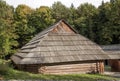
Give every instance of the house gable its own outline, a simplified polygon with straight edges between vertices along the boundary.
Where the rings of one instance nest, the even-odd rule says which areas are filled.
[[[57,25],[56,26],[51,32],[54,33],[70,33],[75,34],[76,33],[70,26],[63,22],[61,22]]]

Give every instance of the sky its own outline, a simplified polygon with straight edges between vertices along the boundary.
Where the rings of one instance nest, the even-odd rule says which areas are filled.
[[[41,6],[47,6],[51,7],[53,3],[59,1],[63,4],[68,7],[71,7],[69,6],[73,3],[76,8],[81,4],[86,3],[87,2],[92,4],[96,6],[97,8],[101,3],[102,1],[107,2],[111,0],[3,0],[5,1],[10,5],[14,6],[15,9],[19,4],[25,4],[31,7],[32,8],[39,8]]]

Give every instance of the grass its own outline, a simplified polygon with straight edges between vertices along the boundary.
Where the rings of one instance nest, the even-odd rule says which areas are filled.
[[[105,71],[111,71],[111,67],[107,65],[105,67]]]
[[[27,72],[26,72],[15,70],[11,68],[9,68],[8,71],[3,74],[1,74],[2,78],[6,80],[11,79],[20,79],[27,80],[25,79],[34,80],[39,80],[37,79],[46,80],[68,80],[83,81],[91,81],[104,80],[108,80],[106,81],[113,80],[117,80],[117,78],[114,78],[109,76],[97,74],[79,74],[65,75],[48,75],[38,74],[34,74]]]
[[[14,69],[10,67],[7,69],[7,71],[1,73],[0,71],[0,78],[1,76],[4,80],[8,80],[12,79],[19,80],[17,79],[22,80],[27,80],[25,79],[30,80],[58,80],[56,81],[61,80],[66,80],[69,81],[67,80],[82,81],[100,81],[98,80],[102,81],[106,80],[104,81],[116,81],[119,79],[115,78],[109,76],[97,74],[78,74],[64,75],[50,75],[38,74],[34,74],[27,72],[19,71]]]

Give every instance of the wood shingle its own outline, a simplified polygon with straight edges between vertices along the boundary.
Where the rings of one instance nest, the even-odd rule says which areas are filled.
[[[63,20],[61,20],[56,24],[46,29],[37,35],[28,43],[24,46],[22,47],[20,52],[12,56],[13,62],[15,57],[20,58],[20,57],[23,58],[16,63],[20,64],[32,64],[47,63],[62,62],[75,61],[92,60],[98,60],[109,59],[109,58],[99,46],[83,36],[79,34],[70,26]],[[65,26],[66,28],[63,27]]]
[[[46,29],[38,34],[30,41],[24,46],[23,46],[19,52],[15,54],[11,57],[12,61],[16,64],[18,68],[23,70],[31,72],[35,72],[47,74],[67,74],[64,72],[71,73],[90,72],[98,72],[102,73],[103,71],[104,66],[103,65],[103,60],[107,59],[111,59],[110,58],[98,45],[85,37],[77,33],[77,31],[75,30],[68,24],[63,20],[60,21],[54,25]],[[57,68],[59,69],[54,69]],[[78,66],[79,64],[79,68]],[[36,69],[37,67],[37,71]],[[70,67],[67,67],[68,66]]]

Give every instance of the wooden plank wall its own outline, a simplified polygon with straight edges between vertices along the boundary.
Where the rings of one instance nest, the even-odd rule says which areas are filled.
[[[34,73],[38,73],[38,65],[34,64],[29,64],[31,65],[18,65],[18,69],[24,71]]]
[[[111,71],[116,72],[120,72],[120,60],[109,60],[110,65],[111,67]]]

